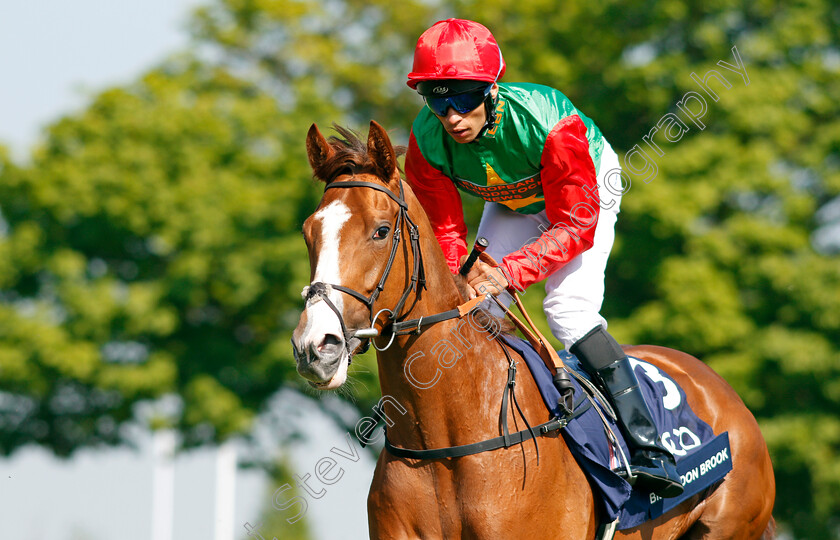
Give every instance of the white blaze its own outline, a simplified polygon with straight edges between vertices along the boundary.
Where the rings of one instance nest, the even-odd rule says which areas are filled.
[[[314,275],[313,282],[323,282],[331,284],[341,284],[341,272],[339,264],[339,258],[340,234],[341,230],[352,214],[348,207],[340,201],[335,201],[330,204],[315,214],[314,219],[321,221],[321,248],[318,263]]]
[[[316,213],[314,219],[321,221],[321,248],[318,254],[318,262],[314,273],[313,282],[321,282],[332,285],[338,285],[342,284],[340,261],[340,236],[341,230],[352,214],[348,207],[340,201],[334,201]],[[316,346],[321,343],[327,334],[332,334],[343,338],[340,323],[334,312],[329,308],[325,302],[313,300],[306,306],[307,324],[302,336],[302,344],[305,348],[311,344]],[[335,290],[331,290],[329,297],[339,312],[343,312],[343,294]]]

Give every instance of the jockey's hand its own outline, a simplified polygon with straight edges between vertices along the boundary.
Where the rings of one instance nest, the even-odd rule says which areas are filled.
[[[474,264],[466,278],[469,290],[470,299],[474,298],[480,294],[487,293],[495,296],[500,294],[510,285],[504,274],[498,266],[494,267],[479,259]],[[459,263],[463,264],[468,255],[464,255]]]

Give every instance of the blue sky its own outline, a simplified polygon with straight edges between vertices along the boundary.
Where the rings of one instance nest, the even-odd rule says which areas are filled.
[[[44,127],[63,115],[83,107],[91,95],[109,86],[127,83],[171,54],[185,47],[189,40],[186,25],[190,9],[200,3],[196,0],[33,0],[17,1],[11,0],[0,3],[0,143],[12,148],[16,156],[27,154],[30,146],[35,143]]]

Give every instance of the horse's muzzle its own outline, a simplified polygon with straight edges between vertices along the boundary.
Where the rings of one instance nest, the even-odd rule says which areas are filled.
[[[319,344],[310,343],[306,345],[296,343],[293,337],[292,346],[298,373],[307,380],[317,385],[329,382],[337,372],[341,362],[345,348],[343,340],[337,336],[328,333]]]

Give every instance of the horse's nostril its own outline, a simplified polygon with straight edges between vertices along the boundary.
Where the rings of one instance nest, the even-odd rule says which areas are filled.
[[[341,340],[337,335],[327,334],[321,343],[318,347],[318,352],[323,352],[326,350],[331,350],[337,348],[341,344]]]

